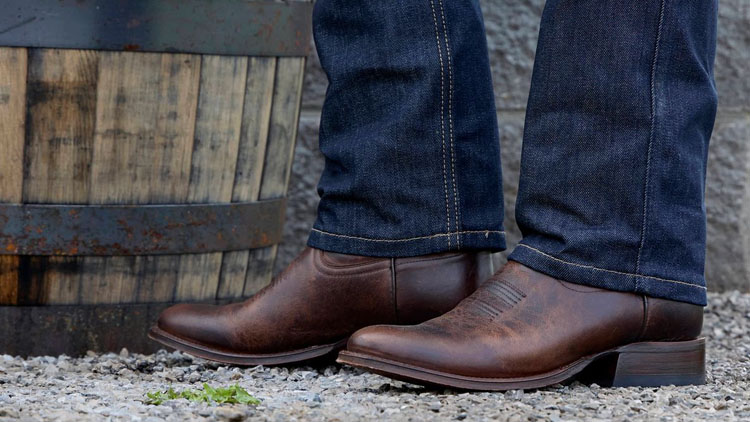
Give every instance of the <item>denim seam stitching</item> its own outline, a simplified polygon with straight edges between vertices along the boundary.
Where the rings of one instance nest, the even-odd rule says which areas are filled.
[[[540,250],[524,244],[518,244],[519,247],[524,247],[540,254],[546,257],[565,264],[576,266],[582,268],[605,272],[632,277],[638,278],[638,277],[656,280],[666,282],[680,284],[702,289],[706,291],[706,287],[683,281],[667,279],[658,277],[639,274],[634,274],[613,270],[598,268],[593,266],[574,263],[566,261],[548,254]]]
[[[459,204],[459,196],[456,178],[455,165],[455,146],[454,148],[455,139],[453,117],[453,100],[454,84],[452,68],[453,66],[446,16],[444,6],[442,0],[437,0],[440,7],[444,38],[446,49],[446,53],[449,83],[448,100],[448,115],[449,131],[450,151],[451,165],[450,163],[451,175],[450,175],[453,191],[454,213],[455,228],[456,232],[460,231],[461,224],[460,219]],[[457,246],[460,250],[461,244],[460,237],[456,235]]]
[[[312,228],[311,231],[319,233],[323,235],[360,240],[376,242],[404,242],[418,240],[422,240],[443,237],[448,237],[456,235],[473,234],[485,234],[486,238],[490,234],[496,234],[505,235],[505,231],[489,230],[473,230],[457,232],[441,233],[431,235],[408,238],[394,239],[384,239],[345,235],[327,232],[316,228]]]
[[[440,42],[440,36],[436,12],[435,11],[434,0],[430,0],[430,3],[435,31],[440,67],[440,76],[441,80],[440,93],[441,98],[440,109],[440,131],[442,139],[442,155],[443,177],[443,185],[445,198],[447,225],[447,231],[451,232],[451,222],[449,204],[447,180],[448,178],[446,170],[446,153],[445,130],[445,119],[444,115],[445,105],[445,76],[444,65],[442,55],[442,46]],[[449,251],[451,248],[451,240],[449,236],[447,240]]]
[[[654,140],[654,135],[656,124],[656,75],[665,10],[665,6],[666,0],[662,0],[660,6],[656,37],[655,40],[654,55],[651,68],[650,94],[651,100],[651,118],[646,160],[646,169],[644,185],[642,226],[640,235],[640,239],[636,262],[635,274],[639,275],[643,249],[645,244],[646,230],[650,190],[649,186],[652,151]],[[640,284],[637,278],[635,281],[635,290],[639,291]]]

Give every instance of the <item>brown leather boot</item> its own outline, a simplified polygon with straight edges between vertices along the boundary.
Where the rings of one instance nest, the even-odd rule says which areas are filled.
[[[170,307],[161,314],[157,324],[148,332],[151,338],[176,349],[207,359],[238,365],[266,365],[290,363],[318,357],[342,349],[352,333],[363,327],[375,324],[416,324],[446,312],[475,290],[482,281],[490,276],[489,257],[485,254],[450,253],[410,258],[376,258],[337,254],[308,248],[267,287],[245,302],[221,306],[197,304],[183,304]]]
[[[582,286],[558,280],[532,270],[518,263],[512,261],[448,314],[414,326],[378,326],[362,329],[351,337],[346,351],[341,352],[338,361],[398,379],[465,389],[496,390],[539,388],[579,377],[586,381],[609,386],[646,386],[700,384],[705,382],[705,340],[698,337],[702,329],[703,311],[701,306]]]

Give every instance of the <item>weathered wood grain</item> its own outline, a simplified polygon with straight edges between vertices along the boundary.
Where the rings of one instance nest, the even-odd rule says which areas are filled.
[[[246,85],[245,89],[240,141],[236,161],[233,190],[231,201],[236,202],[253,201],[258,200],[263,171],[263,164],[268,137],[277,60],[276,58],[250,57],[248,64]],[[249,252],[245,251],[224,252],[222,263],[217,298],[224,299],[242,297],[247,269]]]
[[[189,190],[187,201],[191,203],[208,203],[231,202],[242,125],[244,96],[247,77],[248,58],[242,57],[215,56],[203,56],[201,65],[200,92],[197,108]],[[222,260],[222,252],[217,253],[187,255],[181,256],[174,301],[196,301],[216,298]]]
[[[305,60],[304,58],[278,58],[269,131],[259,199],[278,198],[286,195],[297,134]],[[250,251],[249,261],[244,288],[244,295],[248,296],[257,292],[271,281],[273,266],[278,246],[267,247]]]
[[[96,88],[98,81],[98,57],[95,52],[79,50],[33,49],[29,51],[26,102],[27,115],[25,136],[23,198],[23,203],[55,203],[78,204],[87,203],[90,178],[90,169],[95,121]],[[81,262],[80,258],[44,257],[21,257],[20,272],[19,300],[26,303],[71,304],[78,302],[81,288],[77,270]]]
[[[200,57],[191,55],[118,52],[101,52],[97,95],[96,126],[89,202],[93,204],[136,204],[181,203],[187,200],[200,72]],[[179,266],[179,256],[160,256],[156,257],[125,257],[85,258],[82,273],[84,289],[81,296],[81,303],[122,303],[172,300]]]
[[[23,175],[23,158],[26,105],[27,50],[23,48],[0,48],[0,202],[7,203],[20,203],[22,199]],[[0,305],[12,305],[17,303],[18,291],[18,256],[0,256]]]
[[[0,202],[13,203],[20,203],[22,199],[23,177],[23,161],[26,103],[27,50],[23,48],[0,48],[0,152]]]
[[[0,256],[0,306],[5,305],[16,305],[18,302],[18,273],[19,259],[15,256]]]
[[[195,55],[36,49],[16,49],[0,48],[0,145],[5,153],[0,156],[0,202],[103,204],[135,204],[235,202],[277,198],[286,194],[298,119],[304,58],[200,56]],[[270,281],[276,247],[250,251],[176,256],[107,257],[0,257],[0,304],[95,304],[230,299],[254,293]]]
[[[24,203],[86,203],[89,195],[90,168],[95,120],[98,55],[91,51],[36,49],[30,51],[27,94],[27,127],[24,165],[25,169],[23,192]]]

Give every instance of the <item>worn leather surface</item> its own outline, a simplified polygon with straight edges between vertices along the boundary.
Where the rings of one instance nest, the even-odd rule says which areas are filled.
[[[158,328],[174,336],[215,351],[246,354],[271,354],[297,350],[344,340],[358,329],[375,324],[397,324],[422,322],[446,312],[475,290],[481,282],[489,276],[488,257],[482,254],[450,253],[413,258],[374,258],[331,253],[307,247],[300,256],[267,287],[245,302],[221,306],[190,304],[176,305],[163,312],[158,321]]]
[[[511,261],[454,309],[444,315],[415,326],[375,326],[360,330],[351,337],[347,347],[348,351],[451,374],[485,378],[511,378],[532,376],[560,369],[583,357],[635,342],[691,340],[697,337],[701,332],[703,312],[700,306],[583,286],[558,280]]]

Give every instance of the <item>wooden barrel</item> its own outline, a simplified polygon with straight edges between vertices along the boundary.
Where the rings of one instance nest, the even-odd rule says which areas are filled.
[[[0,22],[0,342],[0,355],[80,355],[88,350],[149,352],[159,348],[145,336],[161,309],[179,301],[223,302],[250,296],[269,282],[283,223],[284,206],[298,122],[305,55],[309,46],[311,3],[237,0],[154,0],[134,2],[107,0],[9,0]]]

